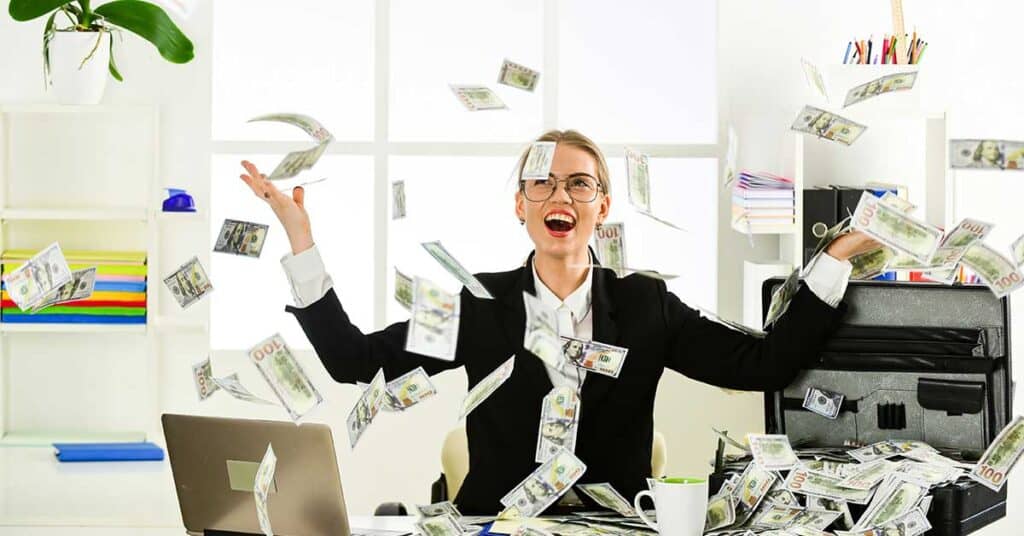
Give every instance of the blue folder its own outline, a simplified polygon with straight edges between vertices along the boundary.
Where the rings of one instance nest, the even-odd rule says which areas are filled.
[[[74,314],[49,314],[41,315],[19,314],[11,314],[9,315],[3,315],[2,322],[10,324],[20,323],[23,324],[60,324],[64,323],[87,324],[133,324],[140,325],[146,323],[146,316],[112,316],[96,315]]]
[[[151,442],[117,442],[115,443],[54,443],[57,459],[62,462],[116,461],[161,461],[164,457],[164,450]]]

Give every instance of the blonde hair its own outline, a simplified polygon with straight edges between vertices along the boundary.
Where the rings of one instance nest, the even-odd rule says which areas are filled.
[[[540,142],[553,142],[582,149],[594,157],[597,165],[597,176],[601,189],[606,195],[610,194],[610,174],[603,154],[595,142],[576,130],[556,130],[546,131],[533,141]],[[516,178],[519,183],[518,187],[521,191],[522,185],[520,180],[530,149],[529,147],[524,150],[517,165]]]

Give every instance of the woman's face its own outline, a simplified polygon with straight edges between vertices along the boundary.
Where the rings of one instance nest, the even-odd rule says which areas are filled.
[[[584,254],[596,225],[603,222],[607,216],[610,205],[610,197],[601,191],[593,202],[585,203],[572,199],[566,191],[564,181],[560,181],[553,195],[547,201],[535,202],[527,200],[520,190],[515,195],[515,208],[517,216],[523,221],[538,253],[558,258],[570,258]],[[576,174],[586,174],[596,179],[598,175],[596,159],[583,149],[559,143],[555,150],[550,174],[558,179],[564,179]]]

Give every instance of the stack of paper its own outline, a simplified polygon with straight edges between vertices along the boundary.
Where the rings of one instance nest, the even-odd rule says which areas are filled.
[[[783,233],[792,231],[795,223],[795,193],[793,180],[764,172],[741,171],[733,188],[732,203],[732,225],[735,230],[744,233]]]
[[[141,251],[118,251],[66,250],[64,254],[70,269],[74,271],[96,267],[95,284],[92,294],[87,298],[53,304],[33,312],[21,310],[9,296],[6,287],[2,293],[2,302],[0,306],[0,321],[7,323],[80,323],[105,324],[146,324],[147,268],[146,252]],[[38,252],[30,249],[5,250],[0,258],[0,269],[5,274],[13,271]]]

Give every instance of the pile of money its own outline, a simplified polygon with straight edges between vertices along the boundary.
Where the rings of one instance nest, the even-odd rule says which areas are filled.
[[[791,125],[791,129],[841,143],[845,145],[851,145],[868,127],[851,120],[812,106],[805,106]]]
[[[29,312],[37,312],[47,307],[73,301],[86,299],[92,296],[95,287],[97,267],[90,267],[72,272],[72,279],[45,296],[37,303],[31,306]]]
[[[322,156],[330,142],[334,139],[332,134],[320,123],[315,119],[306,115],[290,113],[280,113],[260,116],[249,120],[249,122],[264,121],[280,122],[293,125],[302,129],[317,142],[317,145],[309,149],[289,152],[276,167],[268,178],[272,181],[286,179],[294,177],[304,170],[312,168]]]
[[[269,226],[265,224],[248,222],[229,219],[225,219],[214,247],[214,252],[226,253],[256,258],[260,257]]]
[[[416,509],[419,517],[415,524],[422,534],[433,536],[473,536],[482,532],[482,527],[471,523],[475,519],[464,517],[449,500],[427,505],[417,505]]]
[[[1024,142],[1004,140],[960,139],[951,139],[949,143],[949,155],[951,168],[970,168],[1008,170],[1024,170]]]
[[[72,281],[72,273],[58,243],[54,242],[42,250],[15,270],[3,275],[3,282],[8,294],[18,307],[25,311],[31,310],[61,288],[64,284]]]
[[[732,456],[722,469],[730,476],[709,501],[705,530],[707,535],[742,535],[765,534],[792,535],[879,536],[886,534],[917,536],[931,529],[927,516],[932,501],[931,490],[936,487],[973,479],[995,490],[1001,489],[1009,472],[1024,452],[1024,418],[1018,417],[1003,430],[975,465],[953,458],[960,453],[942,453],[923,442],[910,440],[889,440],[858,448],[792,448],[785,435],[749,434],[747,438],[750,453]],[[724,441],[741,449],[748,447],[716,431]]]
[[[902,91],[912,89],[917,77],[917,72],[913,71],[904,73],[897,73],[883,76],[852,88],[848,92],[843,106],[846,107],[883,94],[896,91]]]

